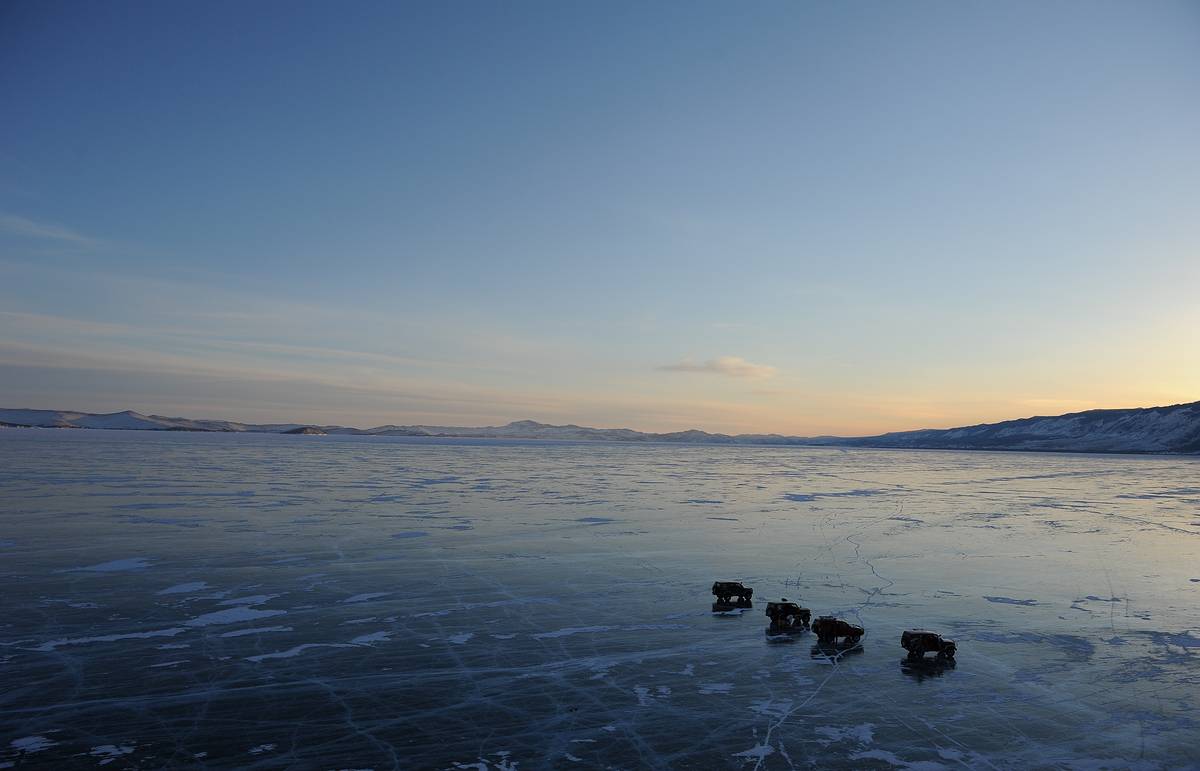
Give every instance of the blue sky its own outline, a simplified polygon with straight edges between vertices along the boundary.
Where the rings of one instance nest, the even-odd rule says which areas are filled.
[[[0,401],[4,406],[139,411],[205,417],[351,423],[497,423],[520,418],[651,429],[859,433],[1200,398],[1200,302],[1200,7],[1192,3],[429,3],[8,3],[0,14]]]

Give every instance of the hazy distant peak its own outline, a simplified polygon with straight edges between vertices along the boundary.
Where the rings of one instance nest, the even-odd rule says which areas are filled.
[[[560,426],[553,426],[549,424],[541,423],[533,420],[526,419],[509,422],[504,428],[529,428],[533,429],[542,428],[560,428]],[[566,426],[564,427],[577,428],[577,426]]]

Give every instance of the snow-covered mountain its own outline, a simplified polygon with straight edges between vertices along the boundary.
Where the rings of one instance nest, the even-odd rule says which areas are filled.
[[[300,423],[257,424],[146,415],[130,411],[106,414],[48,410],[0,409],[0,426],[187,431],[253,432],[301,434],[335,434],[553,440],[768,445],[805,445],[940,449],[967,449],[1131,453],[1200,453],[1200,402],[1162,407],[1089,411],[1049,417],[1036,417],[959,428],[918,430],[867,437],[800,437],[771,434],[730,435],[693,430],[665,433],[650,433],[627,429],[603,429],[572,425],[551,425],[524,419],[501,426],[476,427],[413,425],[384,425],[369,429],[338,426],[314,426]]]
[[[839,444],[879,447],[1024,450],[1086,452],[1168,453],[1200,453],[1200,401],[1163,407],[1094,410],[1057,416],[1043,416],[943,430],[922,430],[891,433],[873,437],[838,440]]]
[[[249,424],[218,420],[194,420],[185,418],[147,415],[132,411],[102,414],[97,414],[72,411],[17,409],[0,409],[0,423],[14,426],[107,429],[242,432],[283,432],[306,425],[297,423],[279,424]]]

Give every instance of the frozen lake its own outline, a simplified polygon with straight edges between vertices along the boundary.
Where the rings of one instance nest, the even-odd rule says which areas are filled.
[[[99,431],[1,430],[0,435],[0,767],[465,768],[1200,768],[1200,458],[472,441]],[[768,640],[763,605],[780,594],[866,627],[862,650],[834,657],[813,649],[813,636]],[[958,640],[956,668],[909,668],[898,642],[902,630],[924,625]],[[715,578],[752,584],[757,607],[739,616],[713,616],[709,588]]]

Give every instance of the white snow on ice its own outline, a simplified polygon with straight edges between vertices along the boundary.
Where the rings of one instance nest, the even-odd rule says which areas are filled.
[[[288,632],[293,631],[293,627],[283,626],[270,626],[268,627],[259,627],[243,629],[222,633],[219,637],[228,638],[238,637],[255,634],[278,632]]]
[[[343,603],[356,603],[363,602],[390,595],[393,592],[373,592],[369,593],[364,593],[355,595],[340,601]]]
[[[88,566],[66,569],[55,572],[88,572],[103,573],[139,570],[150,567],[153,563],[147,558],[138,557],[111,561]]]
[[[205,582],[202,581],[198,582],[192,582],[177,584],[157,592],[156,595],[167,595],[187,593],[204,590],[211,587]]]
[[[263,610],[241,606],[204,614],[184,623],[190,627],[201,627],[213,625],[222,625],[238,623],[286,614],[285,610]]]
[[[37,735],[16,739],[10,742],[10,746],[22,752],[29,753],[36,753],[57,745],[59,743],[46,737]]]

